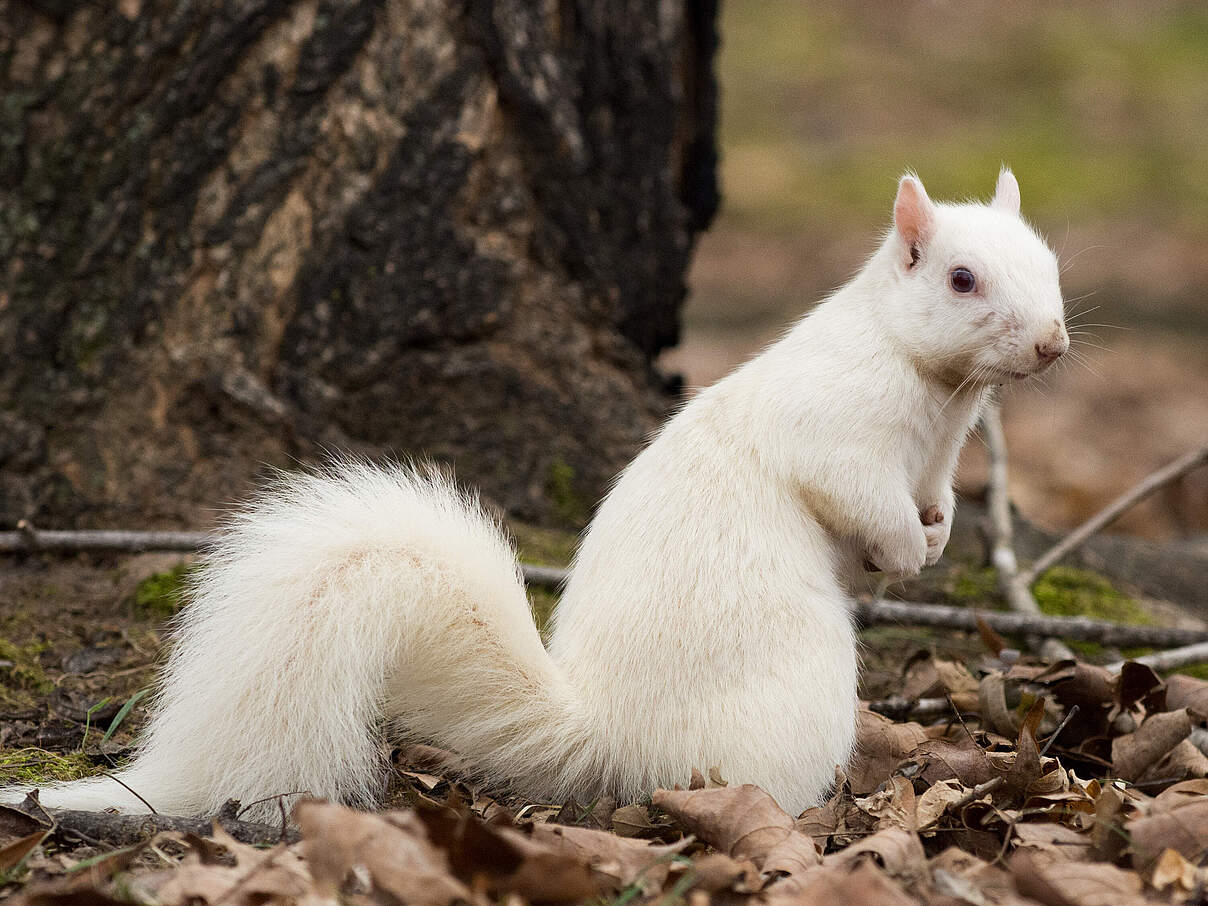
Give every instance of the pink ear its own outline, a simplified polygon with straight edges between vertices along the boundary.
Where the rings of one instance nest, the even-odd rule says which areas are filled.
[[[935,209],[920,180],[915,176],[908,174],[901,178],[894,206],[894,221],[897,232],[912,253],[911,258],[912,264],[914,259],[913,252],[918,250],[930,237],[935,227]]]
[[[1008,168],[1003,167],[998,177],[994,196],[990,206],[1005,212],[1016,215],[1020,214],[1020,191],[1018,183],[1012,172]]]

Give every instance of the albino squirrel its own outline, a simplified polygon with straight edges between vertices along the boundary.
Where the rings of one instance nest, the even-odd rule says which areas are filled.
[[[853,589],[866,584],[866,561],[893,576],[911,576],[938,559],[948,539],[954,508],[952,477],[958,453],[992,386],[1041,372],[1068,348],[1056,258],[1019,215],[1019,185],[1004,168],[991,204],[935,204],[912,174],[898,184],[893,227],[862,270],[766,351],[690,401],[623,473],[582,540],[545,649],[534,625],[511,544],[497,522],[446,480],[406,467],[342,463],[315,474],[286,477],[235,516],[195,579],[145,736],[132,763],[114,774],[41,789],[48,807],[212,814],[230,797],[255,804],[247,815],[264,820],[277,812],[276,795],[299,793],[372,806],[386,783],[382,734],[433,743],[461,754],[488,778],[529,796],[554,801],[611,794],[622,800],[688,780],[692,768],[717,766],[729,781],[758,783],[792,814],[818,803],[854,744],[858,658],[851,611]]]

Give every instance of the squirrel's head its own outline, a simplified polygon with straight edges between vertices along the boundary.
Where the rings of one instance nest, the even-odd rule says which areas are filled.
[[[920,180],[910,173],[901,178],[894,206],[894,226],[883,250],[889,259],[894,287],[888,302],[897,337],[922,367],[948,382],[978,385],[1007,382],[1043,372],[1069,348],[1057,260],[1046,244],[1020,216],[1020,190],[1014,175],[1004,167],[999,176],[991,203],[936,204],[929,198]]]

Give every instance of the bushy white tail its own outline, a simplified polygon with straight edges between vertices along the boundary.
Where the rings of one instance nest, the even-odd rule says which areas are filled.
[[[565,680],[549,659],[533,624],[512,548],[496,522],[445,478],[406,467],[381,468],[346,462],[317,474],[284,477],[236,516],[205,559],[177,625],[175,643],[140,751],[118,778],[159,812],[173,814],[213,814],[229,797],[253,804],[245,816],[266,818],[278,812],[275,796],[302,792],[359,804],[375,802],[384,780],[383,717],[408,734],[456,749],[492,774],[551,788],[549,770],[569,771],[582,724]],[[147,808],[109,777],[43,788],[42,801],[51,808]]]

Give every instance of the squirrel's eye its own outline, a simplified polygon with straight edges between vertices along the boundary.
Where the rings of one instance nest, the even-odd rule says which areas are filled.
[[[976,279],[973,273],[967,269],[962,267],[956,267],[950,273],[950,283],[952,288],[955,292],[963,294],[973,292],[976,287]]]

